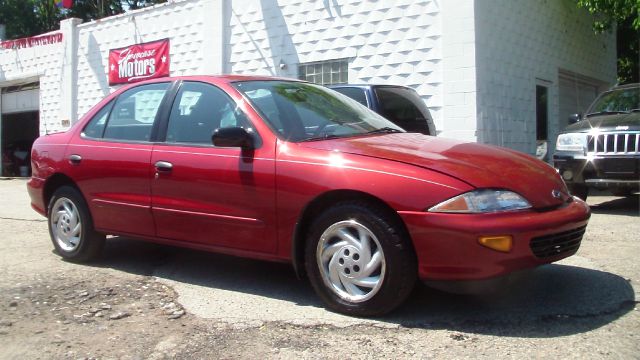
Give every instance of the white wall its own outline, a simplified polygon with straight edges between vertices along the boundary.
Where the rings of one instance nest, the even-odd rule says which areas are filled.
[[[535,89],[537,83],[549,85],[549,138],[552,144],[558,131],[566,122],[565,118],[559,125],[558,76],[560,68],[611,84],[616,81],[615,36],[610,34],[595,36],[591,28],[592,17],[583,10],[577,10],[574,1],[561,0],[533,1],[529,0],[475,0],[477,84],[477,115],[478,141],[505,146],[529,153],[535,153],[536,121]]]
[[[59,99],[62,81],[63,43],[53,43],[55,44],[41,45],[27,48],[0,50],[0,87],[9,86],[15,84],[40,81],[40,89],[39,94],[41,132],[60,130],[59,116],[60,117]]]
[[[210,74],[218,74],[222,72],[222,49],[220,44],[222,36],[222,0],[179,0],[172,2],[89,23],[79,25],[78,64],[78,101],[77,112],[79,117],[113,90],[108,84],[108,57],[109,49],[116,49],[134,44],[168,38],[170,42],[170,76]]]
[[[297,64],[302,63],[345,58],[349,58],[349,69],[348,82],[353,83],[397,84],[413,87],[422,95],[432,112],[438,129],[442,130],[443,82],[442,53],[442,20],[440,4],[450,1],[423,0],[369,1],[345,0],[249,0],[245,1],[231,1],[226,10],[226,71],[231,73],[275,75],[297,78]],[[287,65],[286,69],[280,70],[280,61]]]
[[[444,0],[440,2],[442,7],[442,41],[443,93],[444,105],[440,122],[438,126],[440,136],[459,139],[467,141],[476,141],[476,88],[475,33],[474,2],[470,0]]]

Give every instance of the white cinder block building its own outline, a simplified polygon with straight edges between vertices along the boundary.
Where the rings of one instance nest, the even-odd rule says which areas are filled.
[[[76,19],[64,20],[58,31],[20,42],[5,42],[0,46],[1,140],[4,166],[9,168],[10,152],[42,134],[67,128],[114,88],[108,85],[109,50],[161,39],[170,39],[170,75],[237,73],[274,75],[305,79],[320,83],[377,83],[407,85],[418,91],[432,112],[439,136],[496,144],[535,154],[537,140],[552,139],[567,123],[567,115],[584,110],[597,93],[614,84],[616,72],[615,38],[613,34],[594,35],[591,27],[592,17],[568,0],[389,0],[382,1],[335,0],[175,0],[168,3],[84,24]]]

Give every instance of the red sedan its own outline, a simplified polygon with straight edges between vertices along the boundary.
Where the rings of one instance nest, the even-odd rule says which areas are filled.
[[[298,274],[306,273],[318,295],[334,310],[360,316],[384,314],[403,302],[410,293],[417,278],[430,282],[478,282],[562,259],[577,252],[590,215],[587,204],[569,195],[565,184],[552,167],[529,156],[507,149],[408,133],[349,98],[326,88],[301,81],[260,77],[229,76],[163,78],[123,87],[100,102],[67,132],[39,137],[32,148],[33,175],[28,185],[33,208],[47,218],[51,237],[58,255],[70,261],[87,261],[97,257],[105,242],[105,234],[123,235],[155,242],[261,259],[292,263]]]

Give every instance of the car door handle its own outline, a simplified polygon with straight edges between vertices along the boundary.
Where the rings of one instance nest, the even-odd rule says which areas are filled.
[[[173,166],[172,163],[164,161],[157,161],[155,164],[156,171],[161,172],[169,172],[171,171]]]
[[[79,165],[81,162],[82,158],[80,155],[76,154],[73,154],[69,156],[69,163],[73,165]]]

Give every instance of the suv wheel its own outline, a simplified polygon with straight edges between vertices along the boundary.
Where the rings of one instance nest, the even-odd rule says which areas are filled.
[[[584,201],[586,201],[587,198],[589,193],[589,189],[586,185],[582,184],[570,184],[572,185],[568,185],[569,190],[572,195],[576,196]]]

